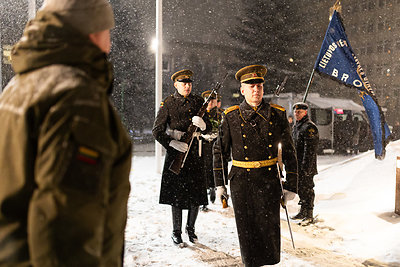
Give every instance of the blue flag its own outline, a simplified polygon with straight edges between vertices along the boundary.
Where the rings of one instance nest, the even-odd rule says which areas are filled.
[[[374,142],[375,157],[381,159],[385,158],[385,153],[386,139],[390,134],[389,128],[385,121],[384,115],[379,105],[375,94],[356,55],[351,47],[345,32],[342,22],[338,13],[334,11],[314,67],[317,72],[328,75],[338,81],[348,86],[356,88],[361,99],[367,114]]]

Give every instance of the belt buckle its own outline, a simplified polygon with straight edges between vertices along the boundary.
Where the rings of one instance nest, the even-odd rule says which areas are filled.
[[[255,162],[255,166],[254,164],[255,168],[260,168],[261,167],[261,163],[259,162]]]

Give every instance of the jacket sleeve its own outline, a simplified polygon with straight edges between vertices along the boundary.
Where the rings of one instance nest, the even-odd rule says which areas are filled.
[[[214,180],[216,186],[222,186],[228,184],[228,163],[227,163],[230,158],[231,150],[231,138],[229,129],[229,125],[224,114],[219,129],[219,135],[216,141],[213,146],[213,162]]]
[[[281,135],[282,141],[282,160],[285,166],[286,176],[286,181],[284,184],[284,189],[297,193],[298,191],[298,170],[296,153],[293,141],[291,134],[291,130],[288,122],[286,118],[286,112],[284,112],[282,123],[282,137]]]
[[[126,205],[129,192],[130,142],[126,134],[121,127],[112,122],[114,118],[110,113],[111,105],[105,93],[93,93],[83,96],[76,90],[60,100],[49,110],[40,126],[35,167],[35,182],[37,187],[30,202],[28,214],[28,240],[33,266],[57,266],[61,265],[78,266],[102,266],[106,256],[108,262],[114,263],[120,261],[122,250],[123,230],[126,222]]]
[[[164,105],[161,106],[158,112],[155,120],[153,126],[152,132],[154,137],[164,148],[168,149],[169,145],[169,144],[173,138],[166,133],[167,128],[169,121],[169,117],[168,104],[166,100],[164,104]]]
[[[303,158],[300,167],[302,173],[303,171],[304,175],[313,175],[314,173],[313,165],[309,163],[313,161],[316,154],[319,140],[319,135],[318,130],[316,126],[312,124],[308,124],[310,125],[305,129],[304,134],[304,145]]]

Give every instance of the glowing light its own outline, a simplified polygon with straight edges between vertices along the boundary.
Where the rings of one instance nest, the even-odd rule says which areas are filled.
[[[153,38],[152,41],[151,46],[151,50],[154,52],[156,52],[158,47],[159,43],[157,38]]]

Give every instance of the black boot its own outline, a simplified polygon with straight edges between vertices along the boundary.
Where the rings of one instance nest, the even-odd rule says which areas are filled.
[[[181,235],[181,231],[173,231],[173,234],[172,232],[171,238],[175,244],[179,244],[178,245],[183,243],[183,241]]]
[[[305,218],[306,214],[306,210],[303,205],[302,205],[298,214],[292,217],[291,218],[291,219],[296,220],[301,220]]]
[[[305,212],[304,220],[305,219],[307,219],[312,220],[313,218],[313,209],[311,208],[307,208]]]
[[[174,243],[177,244],[182,244],[183,242],[181,235],[182,233],[181,229],[182,227],[182,209],[172,206],[172,211],[173,229],[172,235],[171,237]]]
[[[198,239],[197,235],[195,233],[195,221],[196,221],[199,210],[199,207],[191,207],[188,212],[188,219],[186,227],[186,233],[188,234],[189,240],[190,242],[195,243]]]
[[[216,196],[215,189],[216,188],[212,187],[210,189],[210,200],[213,204],[215,202]]]

